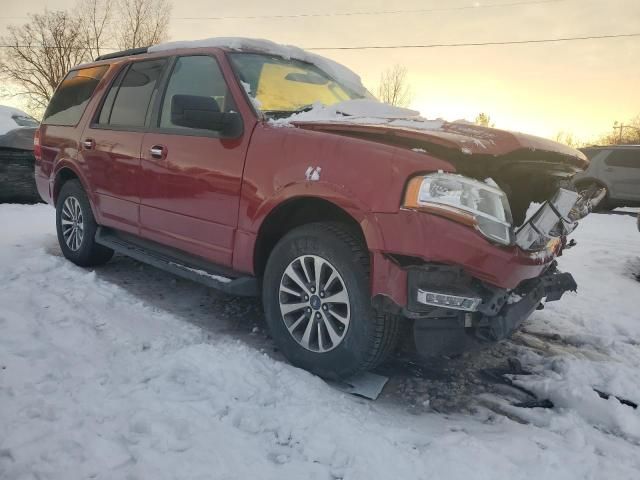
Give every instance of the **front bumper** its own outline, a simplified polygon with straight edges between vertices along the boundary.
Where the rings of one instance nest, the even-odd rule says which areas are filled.
[[[539,277],[522,282],[514,291],[508,291],[490,286],[465,275],[463,271],[454,267],[432,266],[416,268],[409,272],[409,284],[410,300],[404,314],[414,320],[414,338],[418,352],[426,356],[459,353],[477,346],[498,341],[509,337],[534,311],[542,306],[543,300],[550,301],[558,300],[566,291],[576,291],[577,286],[571,274],[558,272],[554,263],[549,270]],[[427,291],[436,293],[455,291],[459,296],[480,299],[475,311],[468,311],[447,306],[436,306],[422,302],[424,296],[420,293]]]
[[[561,188],[553,199],[547,202],[515,233],[517,244],[510,246],[494,245],[473,229],[448,219],[432,214],[401,209],[398,213],[380,213],[373,215],[363,224],[372,259],[371,291],[374,305],[387,309],[410,308],[410,304],[414,299],[408,290],[408,273],[413,265],[439,265],[459,267],[462,271],[480,282],[499,289],[514,290],[526,280],[537,278],[549,270],[556,257],[561,255],[566,243],[566,237],[577,225],[577,221],[590,212],[605,193],[598,191],[578,194]],[[451,296],[464,296],[465,292],[456,288],[443,294]],[[474,303],[472,299],[464,303]]]

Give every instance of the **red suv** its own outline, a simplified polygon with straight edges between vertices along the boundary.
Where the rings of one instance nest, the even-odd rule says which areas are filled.
[[[102,56],[94,63],[73,68],[57,89],[35,138],[36,178],[40,196],[56,207],[57,234],[64,256],[81,267],[105,264],[115,251],[235,295],[261,295],[269,328],[278,346],[291,362],[326,377],[344,377],[376,366],[395,348],[400,332],[412,332],[418,351],[426,355],[457,352],[472,345],[504,339],[535,309],[577,287],[570,274],[557,272],[554,258],[562,252],[566,236],[589,209],[589,201],[563,186],[589,163],[581,152],[540,138],[461,123],[425,120],[412,111],[378,103],[349,69],[317,55],[265,41],[234,39],[212,39],[199,42],[178,42]],[[531,202],[542,204],[535,213]]]

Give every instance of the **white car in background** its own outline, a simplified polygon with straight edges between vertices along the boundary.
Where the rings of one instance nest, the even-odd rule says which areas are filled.
[[[602,210],[612,209],[618,207],[640,207],[640,145],[614,145],[612,146],[600,146],[581,149],[590,161],[589,167],[585,170],[576,174],[573,178],[573,182],[579,192],[594,186],[598,188],[604,187],[607,193],[605,198],[600,203],[598,207]]]

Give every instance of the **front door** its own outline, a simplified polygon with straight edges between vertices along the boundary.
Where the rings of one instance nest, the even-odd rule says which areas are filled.
[[[224,133],[205,124],[186,126],[184,121],[178,121],[186,105],[196,116],[199,109],[228,113],[238,111],[216,57],[207,55],[177,57],[158,110],[157,128],[145,134],[142,142],[140,196],[140,224],[142,236],[204,258],[220,265],[231,266],[234,236],[237,222],[243,167],[250,134],[247,129],[235,138],[225,138]]]
[[[138,234],[139,208],[140,152],[149,109],[160,77],[168,60],[163,59],[135,62],[124,68],[117,76],[106,95],[102,108],[92,123],[84,130],[81,140],[80,158],[86,165],[90,183],[93,187],[96,197],[96,206],[101,224]]]

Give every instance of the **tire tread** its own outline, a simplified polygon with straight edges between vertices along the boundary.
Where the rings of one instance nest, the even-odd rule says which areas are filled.
[[[387,313],[377,311],[371,307],[371,318],[374,328],[374,334],[371,339],[367,357],[361,366],[353,372],[370,370],[381,364],[393,351],[396,347],[400,328],[400,323],[398,317]],[[366,278],[370,280],[370,258],[368,250],[364,246],[362,240],[343,224],[336,222],[321,222],[316,224],[330,232],[343,242],[349,246],[355,258],[362,266],[365,272]]]

